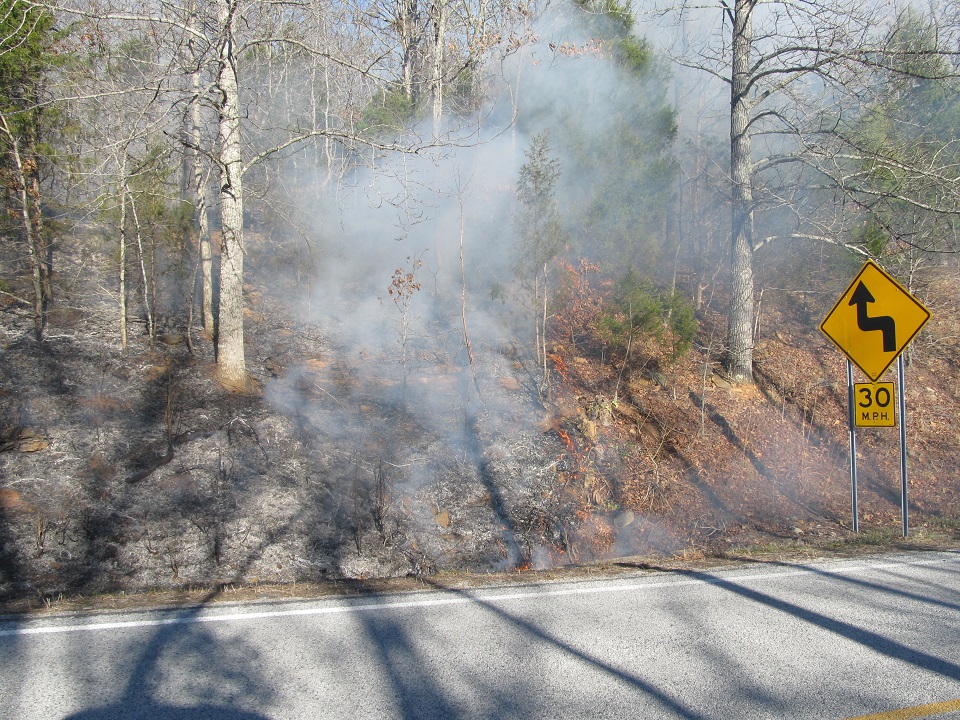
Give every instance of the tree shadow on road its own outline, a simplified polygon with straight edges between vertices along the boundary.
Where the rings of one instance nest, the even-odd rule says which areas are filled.
[[[274,692],[256,673],[256,650],[242,640],[223,641],[198,622],[203,605],[162,619],[171,623],[159,627],[147,643],[138,648],[139,655],[132,664],[123,693],[114,703],[68,715],[64,720],[234,720],[269,720],[266,716],[242,708],[246,706],[269,704]],[[183,705],[170,704],[159,697],[161,692],[183,698]],[[136,642],[131,635],[131,647]],[[121,665],[118,674],[123,672]]]
[[[132,634],[127,645],[132,659],[122,695],[113,703],[67,715],[64,720],[271,720],[266,716],[245,708],[269,705],[275,698],[275,690],[261,673],[256,647],[242,638],[225,639],[217,636],[202,620],[203,614],[223,592],[219,586],[204,596],[196,605],[148,619],[144,623],[158,626],[147,642],[139,645]],[[306,510],[302,510],[274,533],[268,534],[259,547],[252,549],[237,571],[238,579],[277,537],[288,530]],[[123,659],[117,659],[110,678],[103,680],[118,682],[124,675]],[[170,704],[161,694],[184,699],[182,704]],[[84,659],[79,651],[75,662],[82,663]]]
[[[844,574],[832,572],[818,568],[812,565],[792,563],[774,560],[752,560],[753,563],[772,566],[792,570],[802,570],[821,577],[851,585],[858,588],[902,598],[916,602],[955,611],[960,611],[960,603],[953,603],[918,593],[891,587],[878,583],[860,579]]]
[[[481,608],[518,631],[521,642],[538,642],[552,647],[571,657],[591,671],[602,673],[617,682],[628,691],[638,692],[672,717],[684,718],[688,720],[702,720],[704,716],[641,677],[616,667],[599,657],[577,648],[532,622],[516,616],[497,606],[494,601],[482,598],[463,590],[447,588],[424,579],[424,583],[438,590],[453,594],[467,599],[471,604]],[[654,707],[638,708],[638,717],[646,713],[649,717],[655,716]]]
[[[392,689],[397,708],[397,716],[406,720],[449,719],[460,717],[463,713],[445,694],[419,655],[414,644],[402,624],[378,614],[359,613],[369,641],[375,651]]]
[[[266,720],[265,716],[244,712],[232,707],[205,705],[187,707],[150,704],[139,707],[133,711],[124,706],[114,706],[92,710],[69,716],[64,720],[134,720],[142,718],[146,720]]]
[[[856,624],[834,618],[751,588],[737,582],[707,572],[684,569],[669,570],[673,574],[693,578],[735,594],[747,600],[767,606],[870,649],[884,656],[910,664],[953,680],[960,680],[960,665],[922,650],[916,649]],[[842,577],[830,573],[831,579],[846,580]],[[910,594],[906,594],[910,599],[917,600]],[[799,566],[789,566],[795,570]]]

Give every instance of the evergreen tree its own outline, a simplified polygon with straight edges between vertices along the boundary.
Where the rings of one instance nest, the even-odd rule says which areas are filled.
[[[516,262],[516,271],[521,283],[530,295],[535,323],[535,338],[538,362],[542,370],[544,384],[547,378],[546,331],[548,316],[548,292],[549,264],[563,248],[563,227],[555,194],[555,187],[560,174],[559,162],[551,153],[549,132],[545,130],[532,138],[530,146],[526,153],[526,161],[520,170],[517,185],[518,208],[514,217],[519,237]]]
[[[602,133],[584,135],[582,122],[573,117],[561,126],[558,145],[573,152],[577,172],[568,176],[558,192],[569,209],[569,226],[574,251],[609,265],[642,267],[648,272],[667,244],[666,225],[676,170],[672,149],[677,127],[674,109],[665,101],[668,73],[646,40],[634,35],[634,19],[628,6],[613,0],[576,0],[588,13],[588,34],[601,40],[604,53],[619,71],[617,81],[610,89],[612,96],[605,104],[614,111],[601,120]]]
[[[53,19],[48,13],[19,0],[0,0],[0,149],[2,155],[2,182],[5,189],[8,211],[19,219],[19,234],[27,250],[33,285],[35,329],[38,339],[42,339],[45,330],[47,306],[52,297],[51,276],[52,268],[51,247],[44,228],[41,209],[41,178],[43,163],[41,140],[46,114],[41,103],[46,72],[51,62],[50,46],[53,41]]]
[[[955,178],[960,174],[960,147],[956,147],[960,131],[960,83],[948,61],[937,53],[935,29],[924,24],[920,18],[909,13],[890,35],[888,46],[891,51],[884,68],[876,74],[873,96],[856,123],[841,132],[855,159],[849,175],[857,180],[842,187],[857,201],[856,207],[861,209],[861,222],[852,228],[851,241],[873,257],[895,259],[916,258],[928,253],[956,250],[960,196]]]

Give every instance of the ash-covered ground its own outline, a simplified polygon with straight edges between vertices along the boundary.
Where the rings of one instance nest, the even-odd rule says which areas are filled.
[[[125,356],[120,352],[115,302],[90,292],[90,280],[81,286],[61,285],[45,342],[36,342],[28,313],[10,302],[0,316],[2,340],[3,451],[0,455],[0,535],[4,596],[37,596],[346,577],[353,578],[417,575],[443,569],[488,569],[548,566],[563,559],[577,541],[576,503],[563,491],[563,444],[539,422],[535,393],[510,345],[473,348],[482,359],[470,364],[460,334],[448,343],[412,339],[402,368],[394,352],[345,348],[316,325],[296,321],[260,287],[248,287],[248,362],[256,383],[248,394],[231,393],[214,382],[212,344],[194,332],[187,346],[183,317],[169,318],[152,350],[146,335],[134,337]]]
[[[385,296],[390,274],[322,299],[314,289],[309,312],[287,300],[302,290],[294,273],[250,272],[247,294],[247,358],[254,381],[248,393],[231,392],[214,381],[213,344],[194,329],[187,343],[187,315],[171,303],[152,348],[142,329],[122,354],[108,257],[64,252],[46,340],[37,342],[28,308],[6,296],[0,308],[0,593],[5,601],[149,590],[427,575],[439,571],[533,570],[619,557],[727,552],[764,542],[822,544],[851,538],[842,359],[815,330],[832,290],[766,301],[760,329],[756,386],[736,387],[725,381],[709,340],[722,334],[723,315],[705,307],[695,348],[673,365],[656,364],[657,343],[638,341],[632,366],[586,347],[551,343],[549,392],[544,393],[530,344],[507,313],[499,325],[467,303],[465,335],[458,293],[423,287],[415,296],[435,299],[410,308],[409,334],[398,334],[399,307]],[[945,292],[932,335],[917,345],[908,385],[912,523],[955,527],[960,508],[956,469],[960,440],[951,422],[958,409],[955,351],[938,340],[950,336],[949,294]],[[861,527],[869,532],[899,530],[898,455],[894,433],[861,432]]]

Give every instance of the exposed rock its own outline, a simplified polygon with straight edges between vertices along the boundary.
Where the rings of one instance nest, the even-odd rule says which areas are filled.
[[[15,426],[9,426],[0,431],[0,452],[17,450],[24,453],[35,453],[48,448],[50,443],[41,430],[27,427]]]
[[[504,377],[498,378],[498,383],[506,390],[512,391],[516,391],[520,389],[520,383],[516,378],[511,376]]]
[[[710,376],[711,382],[717,387],[725,389],[730,389],[734,387],[734,384],[730,381],[719,375],[715,373]]]
[[[609,400],[603,394],[596,394],[587,406],[586,410],[588,418],[605,427],[609,426],[612,418],[612,406]]]

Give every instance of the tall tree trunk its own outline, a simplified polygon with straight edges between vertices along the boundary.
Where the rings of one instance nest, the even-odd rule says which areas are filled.
[[[547,263],[543,264],[543,288],[541,326],[540,327],[540,334],[542,345],[542,376],[544,383],[546,383],[548,370],[547,345],[547,338],[548,286],[548,272]]]
[[[398,13],[397,20],[402,49],[402,63],[404,92],[412,107],[417,102],[419,94],[415,79],[416,71],[416,62],[418,49],[417,26],[418,5],[416,0],[398,0]]]
[[[238,86],[232,30],[236,0],[217,0],[219,22],[222,33],[217,84],[217,100],[219,140],[221,240],[219,308],[216,342],[218,373],[222,382],[235,387],[245,387],[247,379],[244,354],[243,301],[243,211],[242,170]]]
[[[12,130],[5,115],[0,114],[0,126],[10,145],[10,153],[15,173],[16,192],[19,202],[22,227],[30,258],[31,264],[34,294],[34,313],[35,333],[38,340],[43,340],[46,327],[46,311],[48,296],[45,291],[44,266],[46,259],[42,256],[40,239],[36,235],[34,222],[30,215],[33,204],[30,200],[28,170],[25,166],[20,150],[19,140]]]
[[[45,309],[53,299],[52,277],[53,267],[52,246],[44,227],[42,209],[40,183],[40,155],[38,149],[39,140],[38,129],[40,122],[39,111],[36,111],[28,129],[28,137],[27,154],[30,159],[29,167],[24,179],[27,186],[27,194],[30,199],[30,218],[32,225],[33,237],[36,244],[40,260],[41,290]]]
[[[434,139],[440,136],[442,120],[444,87],[443,89],[443,67],[446,26],[448,13],[447,0],[434,0],[433,9],[433,29],[434,33],[433,54],[432,89],[433,99],[433,129]]]
[[[188,149],[189,171],[185,180],[190,186],[190,200],[194,207],[195,227],[197,235],[198,257],[200,265],[201,303],[201,313],[203,332],[208,338],[213,338],[215,331],[215,324],[213,302],[212,250],[209,223],[207,197],[207,185],[209,177],[205,170],[200,149],[202,145],[202,130],[201,95],[203,91],[200,66],[191,72],[191,84],[192,96],[187,117],[188,130],[185,145]],[[188,7],[187,25],[190,30],[196,29],[197,21],[196,0],[190,0]],[[188,50],[192,63],[197,61],[197,53],[192,35],[188,39]]]
[[[199,151],[194,149],[193,176],[192,180],[200,265],[201,289],[201,306],[202,324],[205,335],[212,337],[215,331],[213,300],[212,248],[209,224],[207,198],[207,179]],[[201,111],[199,99],[200,85],[200,77],[198,72],[193,74],[193,81],[195,96],[191,105],[191,140],[194,148],[199,148],[202,140],[201,133]]]
[[[702,139],[702,130],[704,99],[702,91],[699,96],[699,105],[696,118],[696,126],[693,137],[694,166],[692,176],[692,186],[690,196],[690,216],[695,224],[701,224],[703,220],[701,186],[704,170]],[[693,250],[695,254],[694,264],[696,277],[696,287],[694,297],[695,308],[699,310],[703,304],[703,291],[708,287],[706,282],[708,262],[707,254],[712,244],[709,239],[712,234],[712,229],[703,226],[699,232],[693,233],[691,238],[696,237],[697,246]]]
[[[127,352],[128,344],[127,303],[126,272],[126,248],[127,244],[126,225],[126,191],[122,189],[120,194],[119,241],[119,304],[121,347],[123,354]],[[125,178],[126,174],[125,166],[120,170]]]
[[[200,262],[202,316],[203,330],[208,339],[213,337],[215,332],[213,277],[213,254],[208,215],[206,179],[198,172],[197,183],[197,210]]]
[[[323,63],[324,81],[324,105],[323,114],[324,118],[323,127],[328,132],[331,128],[331,91],[330,64],[329,60],[324,59]],[[329,135],[325,135],[323,141],[323,149],[326,171],[326,176],[322,188],[325,193],[328,190],[333,178],[334,172],[335,151],[333,142]]]
[[[477,71],[487,44],[487,32],[489,5],[489,0],[480,0],[478,4],[476,18],[473,29],[476,47],[479,48],[477,55],[470,58],[471,82],[471,110],[480,103],[482,95],[482,73]]]
[[[152,301],[155,296],[151,286],[150,278],[154,274],[153,269],[148,277],[143,244],[143,236],[136,205],[136,200],[127,183],[127,178],[124,178],[122,190],[125,198],[129,199],[129,204],[134,227],[138,262],[142,287],[142,302],[150,347],[154,347],[156,339],[156,320],[155,305]]]
[[[731,132],[732,225],[731,232],[731,294],[728,314],[727,369],[736,382],[752,382],[754,291],[753,268],[753,217],[752,168],[749,125],[751,104],[748,96],[749,90],[750,57],[752,45],[752,13],[757,0],[736,0],[733,20],[731,98]]]

